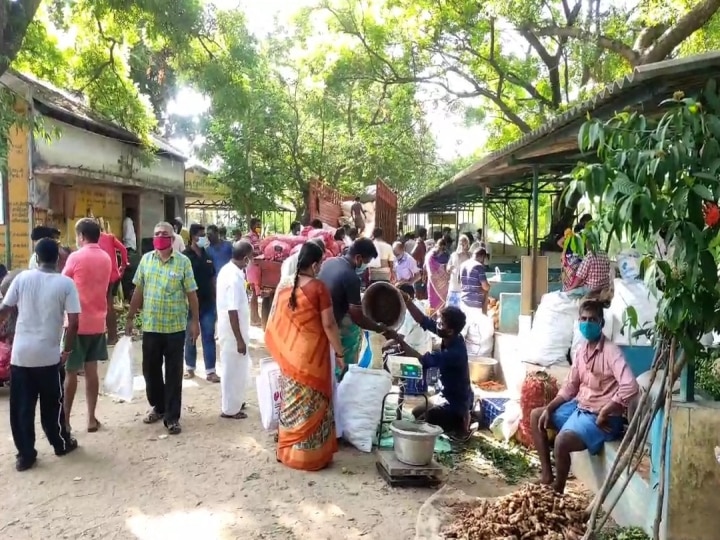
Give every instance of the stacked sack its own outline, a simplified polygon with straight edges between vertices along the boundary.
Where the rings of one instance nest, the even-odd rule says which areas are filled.
[[[533,448],[532,430],[530,422],[531,413],[533,409],[545,407],[557,396],[559,390],[558,386],[558,382],[555,378],[543,371],[536,372],[527,374],[521,388],[520,399],[520,406],[522,415],[519,428],[516,434],[516,438],[520,443],[529,448]]]

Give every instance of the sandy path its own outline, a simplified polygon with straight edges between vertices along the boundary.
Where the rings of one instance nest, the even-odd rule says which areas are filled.
[[[143,540],[226,539],[378,539],[390,537],[394,540],[413,539],[417,511],[432,490],[389,488],[376,472],[373,456],[345,447],[336,455],[333,467],[318,473],[303,473],[286,468],[275,462],[272,438],[261,428],[254,389],[248,392],[248,420],[236,421],[219,419],[220,387],[199,377],[186,383],[183,395],[182,435],[167,438],[161,425],[145,426],[141,420],[146,408],[142,377],[136,378],[136,399],[131,403],[118,403],[101,395],[97,411],[105,429],[92,435],[79,430],[87,421],[81,396],[72,417],[81,448],[63,459],[55,457],[37,424],[39,463],[34,469],[21,474],[14,471],[14,448],[7,419],[9,389],[0,389],[0,539],[139,539]],[[464,468],[450,473],[451,484],[477,496],[493,496],[510,491],[502,482],[487,478]],[[255,362],[266,355],[260,341],[254,341],[251,353]],[[136,359],[140,359],[140,345],[135,343]],[[81,381],[78,396],[85,394]]]

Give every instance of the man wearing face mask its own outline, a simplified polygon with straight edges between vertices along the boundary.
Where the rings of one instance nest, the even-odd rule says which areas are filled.
[[[386,327],[369,319],[364,315],[361,304],[361,291],[360,276],[365,270],[369,262],[379,255],[372,240],[361,238],[354,242],[346,255],[327,259],[323,264],[317,277],[321,281],[328,287],[332,300],[334,316],[339,327],[341,340],[343,347],[342,355],[347,369],[347,365],[357,363],[362,342],[362,329],[381,333],[385,331]],[[343,374],[339,369],[336,374],[340,379]]]
[[[233,254],[231,262],[221,269],[217,278],[217,293],[218,333],[221,359],[224,371],[221,384],[221,417],[228,419],[243,419],[248,417],[242,410],[244,403],[250,369],[250,359],[248,350],[250,325],[250,312],[245,271],[253,254],[253,245],[246,241],[241,240],[233,244]]]
[[[152,424],[162,420],[169,433],[175,435],[181,432],[180,422],[183,372],[183,358],[186,330],[190,333],[190,340],[195,341],[199,334],[199,313],[197,289],[190,260],[181,253],[174,252],[172,246],[174,230],[169,223],[162,222],[155,225],[153,241],[154,250],[144,255],[139,263],[133,282],[136,286],[127,316],[126,335],[132,335],[134,317],[142,306],[143,341],[142,346],[143,359],[142,363],[148,401],[152,408],[142,421],[147,424]],[[191,319],[188,325],[188,304]]]
[[[602,449],[605,442],[621,438],[623,431],[623,415],[626,408],[639,392],[638,384],[619,347],[605,338],[602,332],[603,321],[603,304],[594,300],[586,300],[580,307],[579,330],[587,342],[580,346],[566,381],[557,396],[546,407],[533,410],[530,417],[534,443],[541,461],[541,483],[551,485],[561,494],[564,490],[571,464],[570,453],[588,450],[590,454],[596,454]],[[551,464],[548,428],[558,432],[554,442],[556,470],[554,476]]]
[[[215,302],[215,282],[216,272],[212,260],[206,251],[208,240],[203,226],[199,224],[192,224],[189,229],[190,243],[187,249],[182,253],[190,260],[196,285],[199,310],[199,320],[206,377],[209,382],[219,383],[220,379],[216,373],[216,357],[215,324],[217,320]],[[186,380],[195,377],[197,353],[196,342],[190,339],[190,333],[188,328],[185,345]],[[192,322],[192,315],[188,312],[188,325]]]
[[[446,433],[466,436],[469,426],[473,395],[470,382],[468,358],[465,342],[461,334],[466,322],[465,314],[458,308],[450,306],[442,309],[437,323],[425,315],[406,293],[402,292],[408,312],[423,330],[434,333],[442,339],[441,349],[423,354],[408,345],[403,336],[391,331],[384,335],[399,342],[404,355],[418,359],[425,370],[438,367],[443,401],[426,408],[424,404],[414,408],[412,412],[415,418],[441,427]]]

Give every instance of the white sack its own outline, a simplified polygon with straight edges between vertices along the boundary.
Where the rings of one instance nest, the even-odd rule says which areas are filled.
[[[119,398],[126,402],[130,402],[133,397],[133,369],[132,346],[132,339],[128,336],[124,336],[119,340],[115,346],[104,381],[104,392],[109,395]]]
[[[523,361],[543,366],[549,366],[559,362],[565,362],[573,341],[573,331],[579,315],[580,300],[572,298],[558,291],[545,294],[542,298],[534,317],[529,337],[526,341]]]
[[[652,294],[643,281],[626,281],[618,278],[614,280],[614,295],[609,310],[613,320],[613,334],[612,339],[615,343],[625,345],[649,345],[650,343],[646,336],[632,337],[632,333],[638,330],[654,327],[655,318],[658,310],[659,298]],[[627,306],[632,306],[637,314],[638,328],[623,327]]]
[[[385,396],[391,391],[392,385],[391,375],[387,371],[362,368],[356,365],[350,365],[347,372],[338,386],[337,397],[337,411],[341,420],[343,437],[351,444],[359,450],[365,452],[371,452],[376,433],[382,414],[382,403]]]
[[[468,356],[475,356],[492,357],[494,345],[494,324],[491,318],[483,313],[481,308],[472,308],[462,304],[461,307],[466,316],[466,325],[463,331],[467,348]]]

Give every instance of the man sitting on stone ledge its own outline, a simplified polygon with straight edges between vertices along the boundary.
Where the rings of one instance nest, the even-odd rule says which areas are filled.
[[[580,306],[579,329],[587,343],[580,346],[566,381],[556,397],[546,407],[533,410],[531,416],[534,444],[539,454],[542,470],[541,483],[552,484],[556,491],[563,493],[571,465],[571,453],[587,450],[593,455],[599,453],[605,442],[622,438],[624,424],[623,415],[626,408],[639,391],[637,382],[619,347],[603,337],[603,304],[595,300],[587,300]],[[556,470],[554,476],[551,465],[548,429],[557,432],[554,443]]]

